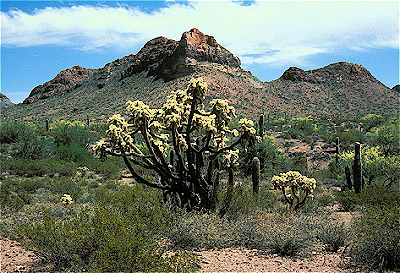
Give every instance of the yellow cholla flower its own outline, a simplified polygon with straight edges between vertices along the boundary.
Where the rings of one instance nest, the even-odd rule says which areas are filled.
[[[73,203],[75,202],[71,199],[73,198],[68,194],[64,194],[61,198],[60,200],[61,202],[62,203],[67,206],[68,205],[72,204]]]

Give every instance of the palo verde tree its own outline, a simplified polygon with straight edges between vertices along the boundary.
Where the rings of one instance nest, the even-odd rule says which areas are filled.
[[[227,100],[215,99],[210,102],[210,110],[206,111],[202,101],[207,90],[207,85],[201,77],[190,81],[186,91],[173,91],[168,97],[166,102],[161,109],[152,109],[141,101],[127,102],[127,119],[118,114],[109,118],[109,128],[106,132],[107,138],[99,141],[94,148],[97,155],[103,158],[108,155],[122,157],[132,176],[137,182],[163,191],[164,196],[169,198],[180,206],[189,209],[210,209],[214,206],[213,201],[216,193],[213,189],[217,187],[215,177],[217,172],[222,169],[230,169],[238,162],[239,150],[234,147],[256,139],[253,121],[244,118],[239,121],[240,127],[239,131],[228,126],[228,122],[234,117],[235,111],[233,107],[228,105]],[[135,166],[154,171],[157,175],[152,179],[141,175]]]

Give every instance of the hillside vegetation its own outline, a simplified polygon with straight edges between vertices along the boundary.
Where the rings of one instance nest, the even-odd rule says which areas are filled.
[[[350,118],[307,117],[279,118],[260,116],[255,119],[233,117],[233,107],[224,100],[215,100],[203,108],[201,101],[207,90],[206,82],[199,79],[190,82],[184,90],[174,92],[154,110],[139,101],[129,102],[127,112],[111,116],[107,126],[92,120],[87,124],[77,121],[54,120],[49,123],[5,120],[0,125],[1,158],[0,195],[1,216],[0,227],[1,235],[16,239],[43,257],[53,271],[76,272],[86,271],[97,272],[192,272],[200,269],[202,263],[194,251],[217,248],[240,247],[285,257],[307,257],[328,252],[340,252],[349,270],[398,270],[400,262],[400,201],[399,118],[373,114]],[[315,154],[315,146],[321,151],[314,159],[327,165],[310,166],[310,150]],[[352,220],[344,222],[340,216],[343,211],[351,211]],[[280,133],[279,147],[272,136]],[[103,158],[94,157],[94,151]],[[302,146],[292,146],[300,142]]]

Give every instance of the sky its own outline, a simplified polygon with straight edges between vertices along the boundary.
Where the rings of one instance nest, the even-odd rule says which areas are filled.
[[[183,32],[195,27],[206,34],[214,36],[218,42],[242,60],[242,67],[250,71],[262,81],[270,81],[279,78],[288,67],[295,66],[306,70],[320,68],[332,63],[342,61],[360,64],[366,68],[379,80],[390,88],[399,84],[399,1],[251,1],[169,1],[1,1],[1,91],[15,103],[22,102],[34,87],[52,79],[62,70],[77,65],[89,68],[99,68],[116,59],[131,54],[136,54],[147,41],[158,36],[179,40]]]

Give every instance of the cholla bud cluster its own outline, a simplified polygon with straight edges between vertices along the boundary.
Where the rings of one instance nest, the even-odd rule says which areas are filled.
[[[208,160],[214,160],[218,157],[222,158],[225,167],[231,167],[237,164],[240,151],[234,148],[256,132],[253,122],[247,119],[240,120],[241,128],[237,130],[229,127],[229,122],[235,117],[235,109],[226,100],[215,99],[210,102],[210,110],[206,111],[202,101],[207,91],[207,85],[201,77],[190,81],[186,90],[179,90],[171,92],[163,106],[158,109],[153,109],[140,100],[127,102],[126,117],[116,114],[108,119],[109,126],[106,132],[106,138],[100,140],[93,146],[94,151],[100,158],[104,158],[108,155],[124,157],[125,162],[129,161],[144,168],[156,171],[161,177],[165,176],[163,181],[174,179],[187,179],[189,170],[194,166],[203,168]],[[175,156],[176,164],[172,164],[167,157],[172,150]],[[150,185],[155,182],[145,182]],[[164,184],[161,188],[167,188]]]
[[[89,170],[90,169],[85,166],[82,167],[78,167],[76,172],[76,176],[78,177],[85,176],[88,172]]]
[[[309,178],[300,174],[298,171],[290,171],[286,173],[282,173],[278,176],[276,176],[276,175],[272,177],[272,182],[275,188],[288,187],[295,187],[311,194],[314,190],[316,187],[316,180],[313,178]]]
[[[73,201],[71,196],[69,194],[65,194],[61,197],[60,202],[66,206],[70,205],[75,202]]]
[[[273,176],[271,181],[275,188],[280,189],[286,201],[290,204],[291,208],[297,209],[303,205],[306,201],[308,199],[313,197],[312,193],[316,187],[316,180],[313,178],[309,178],[300,174],[299,172],[295,171],[290,171],[286,173],[282,173],[278,176]]]

